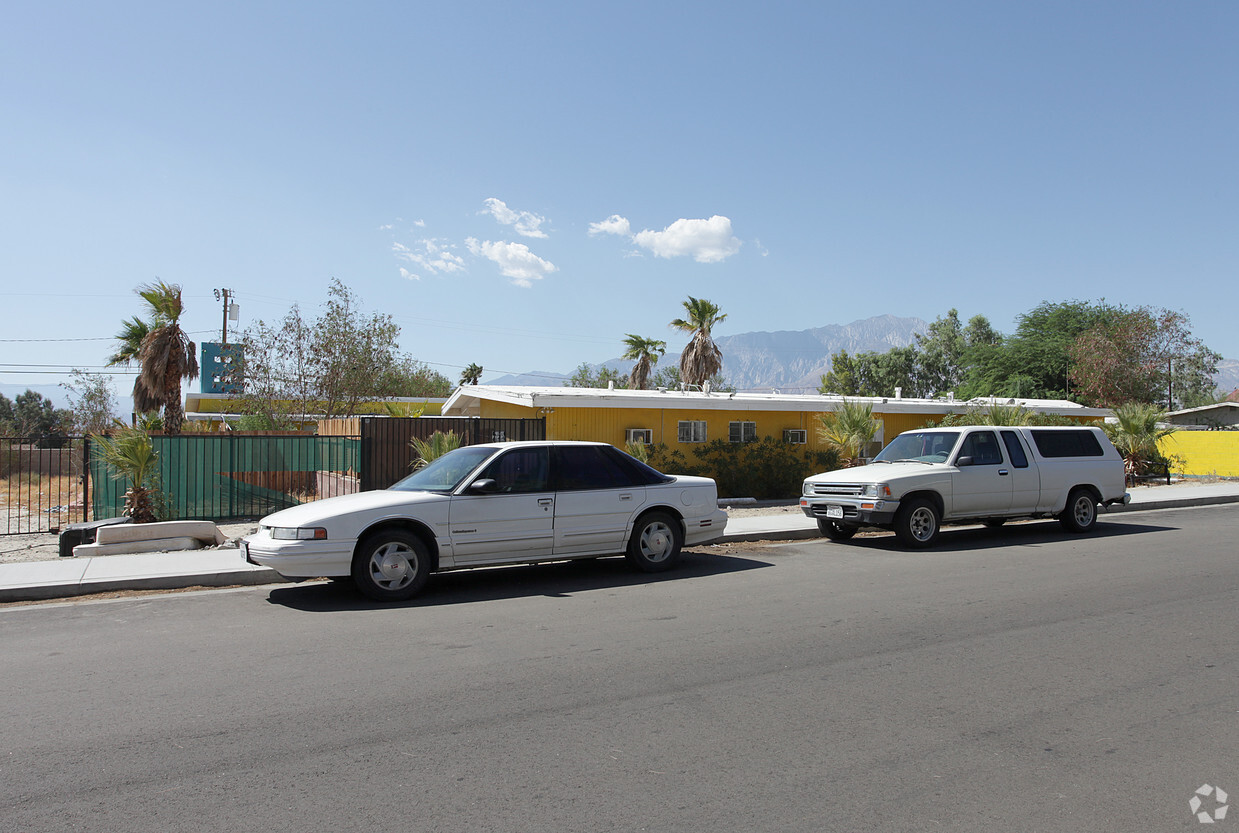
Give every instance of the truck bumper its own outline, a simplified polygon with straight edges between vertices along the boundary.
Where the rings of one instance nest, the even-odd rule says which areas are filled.
[[[857,499],[836,497],[824,498],[802,497],[799,503],[800,507],[806,516],[819,520],[827,520],[851,526],[884,526],[892,524],[898,508],[898,501],[871,499]]]

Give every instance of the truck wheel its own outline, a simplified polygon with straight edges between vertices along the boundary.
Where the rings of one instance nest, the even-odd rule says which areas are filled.
[[[1077,533],[1089,532],[1095,525],[1097,517],[1097,503],[1094,494],[1088,489],[1080,487],[1071,491],[1068,497],[1066,506],[1059,518],[1061,524],[1066,530]]]
[[[853,537],[857,531],[857,527],[842,524],[832,520],[819,519],[817,523],[820,533],[825,537],[834,541],[844,541]]]
[[[896,516],[894,527],[898,539],[906,545],[914,547],[927,547],[933,544],[938,535],[940,524],[940,517],[936,506],[928,499],[920,498],[902,506]]]

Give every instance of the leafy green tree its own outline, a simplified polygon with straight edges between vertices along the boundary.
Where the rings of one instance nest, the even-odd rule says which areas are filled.
[[[668,366],[659,369],[649,383],[650,387],[655,389],[662,388],[669,390],[681,390],[684,386],[678,366]],[[720,373],[710,378],[709,382],[711,391],[716,392],[734,392],[737,388]]]
[[[1069,350],[1078,395],[1085,404],[1113,406],[1133,402],[1162,402],[1171,408],[1176,387],[1180,398],[1199,401],[1208,397],[1213,391],[1212,376],[1221,357],[1191,335],[1189,318],[1181,312],[1146,307],[1130,308],[1120,306],[1107,308],[1106,315],[1075,339]]]
[[[69,396],[74,432],[82,434],[98,434],[110,429],[116,421],[115,411],[116,400],[113,394],[110,379],[106,375],[89,373],[75,368],[72,372],[73,381],[62,384]]]
[[[925,396],[926,392],[920,380],[919,354],[914,345],[900,348],[894,348],[884,353],[868,351],[849,356],[845,351],[832,355],[832,370],[820,378],[819,393],[849,396],[874,396],[893,397],[898,387],[902,396],[912,398]]]
[[[459,383],[461,386],[470,385],[477,385],[484,370],[482,366],[475,363],[470,363],[462,372]]]
[[[631,389],[642,390],[647,389],[653,366],[666,351],[666,342],[631,334],[627,334],[624,343],[626,349],[621,358],[636,361],[630,372],[628,385]]]
[[[627,377],[615,370],[604,365],[596,371],[592,369],[588,363],[582,362],[577,368],[572,377],[563,383],[565,387],[589,388],[608,388],[612,382],[615,388],[625,388],[627,384]]]
[[[692,335],[680,358],[680,374],[687,385],[701,387],[722,370],[722,353],[712,338],[712,327],[726,319],[727,315],[722,313],[717,305],[705,299],[698,299],[691,296],[683,304],[687,317],[674,319],[669,326]]]
[[[29,439],[41,448],[58,447],[63,445],[72,426],[72,415],[64,410],[57,409],[51,401],[38,392],[29,389],[14,399],[9,407],[3,407],[7,400],[0,404],[0,419],[5,411],[9,411],[8,429],[13,435]]]
[[[273,426],[292,426],[317,415],[328,418],[354,416],[365,403],[393,397],[443,397],[451,394],[451,380],[398,350],[397,341],[400,331],[390,315],[363,313],[358,298],[339,281],[333,279],[328,299],[319,318],[309,323],[295,304],[277,326],[257,321],[242,333],[243,355],[240,369],[244,384],[239,400],[241,411]]]

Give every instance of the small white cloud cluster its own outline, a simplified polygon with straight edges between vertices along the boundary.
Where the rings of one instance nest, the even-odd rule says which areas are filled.
[[[539,280],[558,269],[554,264],[532,253],[526,245],[520,243],[508,242],[479,241],[474,238],[468,238],[466,244],[472,254],[484,257],[498,265],[502,274],[511,279],[516,286],[527,288],[533,286],[533,281]]]
[[[420,280],[422,271],[432,274],[445,274],[465,270],[464,260],[451,251],[452,246],[436,239],[425,239],[414,242],[414,249],[397,242],[392,247],[398,259],[412,264],[418,267],[418,272],[414,272],[402,266],[400,268],[401,277],[412,280]]]
[[[536,238],[546,238],[547,234],[541,230],[540,226],[546,221],[544,217],[525,211],[516,211],[510,208],[501,200],[492,197],[484,201],[485,208],[482,213],[489,213],[502,225],[513,226],[515,231],[522,236]]]
[[[739,251],[742,242],[733,235],[730,219],[724,216],[716,215],[706,219],[679,219],[661,231],[647,230],[632,234],[629,220],[619,215],[613,215],[605,220],[590,224],[589,231],[590,235],[611,234],[630,238],[634,244],[661,258],[688,256],[701,263],[721,262]]]

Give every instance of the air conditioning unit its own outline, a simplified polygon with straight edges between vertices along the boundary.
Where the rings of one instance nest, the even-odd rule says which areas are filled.
[[[647,445],[652,445],[652,429],[626,429],[626,443],[639,443]]]
[[[785,429],[783,433],[784,441],[790,444],[807,444],[807,429]]]

